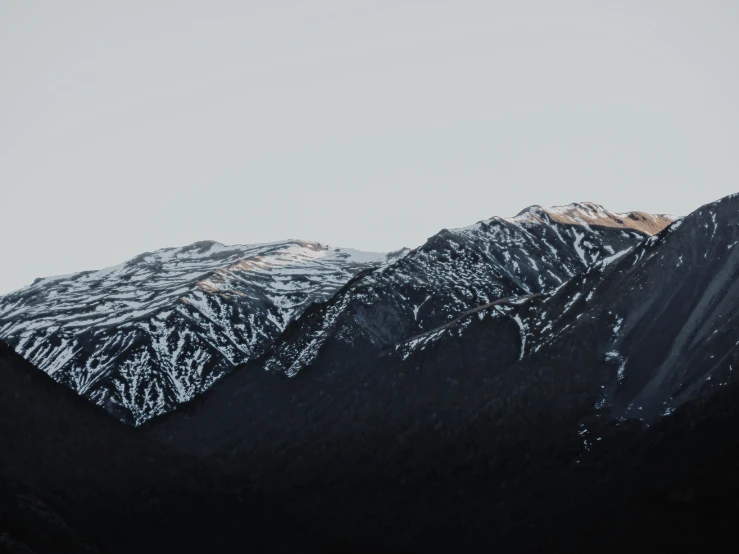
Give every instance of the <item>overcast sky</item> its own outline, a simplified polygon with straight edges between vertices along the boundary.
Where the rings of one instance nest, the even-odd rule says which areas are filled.
[[[142,252],[209,239],[232,244],[300,238],[377,252],[416,246],[441,228],[463,226],[494,215],[513,215],[528,205],[595,201],[613,209],[685,214],[701,204],[739,190],[739,1],[666,1],[366,1],[156,1],[0,0],[0,295],[40,277],[114,265]]]

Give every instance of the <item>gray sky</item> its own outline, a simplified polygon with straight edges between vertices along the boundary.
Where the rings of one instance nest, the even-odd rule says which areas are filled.
[[[144,251],[211,239],[230,244],[300,238],[374,251],[418,245],[441,228],[463,226],[493,215],[513,215],[528,205],[596,201],[618,212],[632,209],[679,214],[739,189],[739,2],[731,1],[421,1],[156,1],[0,0],[0,245],[3,249],[0,294],[22,286],[39,277],[113,265]]]

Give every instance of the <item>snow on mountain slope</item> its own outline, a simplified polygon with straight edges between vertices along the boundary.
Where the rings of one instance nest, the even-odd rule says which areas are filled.
[[[446,341],[467,344],[478,339],[481,322],[497,319],[499,328],[512,321],[520,328],[519,366],[526,372],[542,367],[566,372],[579,383],[585,398],[596,411],[615,419],[637,418],[651,423],[692,399],[706,397],[736,381],[739,360],[739,193],[706,205],[628,249],[603,258],[556,290],[543,294],[507,298],[466,312],[452,322],[397,344],[395,350],[402,360],[428,360]]]
[[[445,323],[470,309],[500,298],[551,291],[598,260],[612,256],[675,219],[669,216],[655,216],[638,212],[618,215],[590,202],[546,209],[534,205],[513,218],[494,218],[466,228],[441,231],[420,248],[388,254],[367,253],[299,241],[231,247],[210,241],[144,254],[116,267],[37,280],[30,286],[0,298],[0,336],[35,365],[124,421],[137,425],[199,395],[233,367],[271,352],[264,366],[292,376],[325,352],[325,343],[340,344],[339,355],[362,355],[363,348],[382,349]]]
[[[309,468],[301,465],[301,453],[324,440],[351,441],[357,430],[369,429],[386,436],[406,435],[430,425],[456,429],[488,401],[504,402],[516,383],[495,384],[502,374],[515,365],[523,368],[513,373],[537,379],[531,390],[548,390],[547,359],[539,359],[539,365],[528,365],[532,351],[538,344],[530,329],[540,303],[600,260],[608,260],[648,239],[652,231],[665,226],[677,218],[634,214],[612,214],[601,208],[582,204],[559,208],[531,208],[512,218],[494,218],[466,228],[442,231],[395,263],[357,275],[325,303],[313,305],[291,324],[264,357],[231,374],[184,410],[153,420],[146,428],[156,438],[186,451],[204,455],[232,452],[249,459],[238,463],[258,473],[272,471],[264,462],[271,452],[285,451],[286,473],[275,481],[282,483],[316,468],[325,471],[328,458]],[[563,312],[570,299],[553,308],[551,315]],[[581,368],[585,372],[597,362],[588,360]],[[590,351],[587,339],[579,345]],[[563,385],[572,381],[560,375]],[[274,379],[275,374],[294,378]],[[345,463],[349,469],[356,460]]]
[[[635,417],[649,421],[671,412],[683,403],[728,385],[734,378],[734,371],[739,365],[739,253],[739,195],[735,194],[706,205],[620,255],[602,260],[544,301],[530,325],[533,337],[532,352],[541,351],[550,357],[553,349],[565,352],[574,340],[587,340],[610,379],[604,386],[598,405],[609,410],[612,417]]]
[[[594,203],[578,203],[546,209],[535,205],[511,218],[495,217],[468,227],[442,231],[397,261],[353,280],[327,303],[305,313],[276,344],[274,351],[266,362],[266,368],[293,376],[327,351],[325,345],[332,342],[339,358],[351,351],[362,352],[363,348],[382,349],[444,324],[468,310],[506,297],[535,294],[553,290],[597,261],[615,255],[676,220],[675,216],[646,214],[642,212],[614,213]]]
[[[313,242],[292,241],[231,247],[208,240],[180,248],[168,248],[139,256],[120,265],[106,269],[36,280],[32,285],[0,298],[0,337],[36,366],[129,423],[138,424],[187,400],[207,388],[232,367],[262,354],[288,323],[314,302],[325,300],[358,272],[389,262],[405,252],[388,255],[332,247]]]

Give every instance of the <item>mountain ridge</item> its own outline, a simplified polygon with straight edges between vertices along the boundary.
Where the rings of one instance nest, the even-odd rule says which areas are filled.
[[[579,203],[545,209],[535,206],[527,208],[513,218],[494,217],[463,228],[442,230],[396,263],[365,275],[364,282],[353,281],[356,291],[341,290],[329,301],[337,304],[334,315],[319,316],[319,321],[307,323],[302,337],[313,337],[305,344],[285,344],[284,336],[275,343],[276,356],[266,362],[268,369],[294,375],[314,357],[327,328],[334,325],[339,314],[346,313],[347,306],[337,307],[339,303],[354,304],[359,311],[362,305],[383,303],[390,314],[371,328],[359,323],[359,328],[349,332],[360,335],[370,334],[370,342],[388,346],[416,331],[432,329],[465,311],[500,298],[551,290],[607,254],[612,255],[678,219],[673,216],[642,215],[638,212],[619,214],[605,210],[598,206]],[[395,298],[378,298],[375,288],[388,291]],[[393,329],[387,339],[383,338],[389,328]],[[448,267],[438,268],[439,260]]]
[[[739,353],[739,193],[701,207],[682,219],[671,219],[657,234],[597,223],[598,207],[590,207],[591,220],[571,206],[565,215],[528,209],[515,223],[498,217],[460,230],[444,230],[394,263],[360,269],[326,299],[309,305],[260,356],[247,361],[203,393],[131,430],[102,414],[111,425],[192,460],[202,460],[219,475],[251,486],[280,504],[276,528],[302,529],[295,552],[326,544],[405,552],[448,550],[531,552],[557,548],[569,551],[616,545],[622,550],[638,544],[660,549],[701,548],[729,535],[737,507],[732,469],[739,461],[736,423]],[[146,511],[125,521],[199,520],[204,541],[219,539],[215,552],[239,536],[245,515],[260,511],[248,497],[217,496],[200,506],[210,492],[196,488],[204,474],[196,466],[170,477],[157,455],[164,482],[185,482],[163,515]],[[25,451],[43,453],[29,468],[16,456],[12,475],[45,473],[33,469],[50,458],[48,445],[38,437],[75,434],[64,419],[49,409],[21,442]],[[301,361],[297,372],[263,371],[267,361],[291,352],[284,345],[311,345],[315,329],[328,331],[307,359],[284,357],[287,362]],[[9,429],[31,407],[23,396],[12,399],[6,391],[27,389],[21,383],[0,390],[0,399]],[[96,438],[95,431],[78,433],[83,450],[50,474],[71,475]],[[157,545],[146,543],[151,551],[189,542],[170,526]],[[634,218],[633,225],[652,225],[654,218]]]
[[[534,296],[500,299],[476,308],[444,326],[434,339],[394,350],[353,350],[335,345],[318,353],[312,364],[291,378],[268,380],[258,363],[248,364],[208,392],[188,414],[176,412],[147,423],[144,432],[185,452],[220,460],[228,472],[245,473],[273,494],[305,495],[295,502],[294,514],[331,514],[333,524],[356,536],[388,536],[410,548],[436,544],[472,546],[476,538],[490,532],[491,522],[526,533],[529,529],[516,527],[516,517],[530,523],[529,510],[543,510],[541,524],[557,512],[546,495],[553,477],[561,494],[570,487],[602,487],[595,466],[618,474],[618,463],[608,461],[612,453],[644,441],[659,449],[660,429],[670,427],[670,413],[684,413],[739,385],[729,367],[739,365],[739,317],[739,290],[739,256],[733,253],[739,240],[739,194],[697,211],[651,237],[646,237],[619,255],[603,258],[556,290]],[[673,345],[693,317],[702,317],[695,305],[723,306],[721,311],[702,310],[724,329],[714,336],[711,324],[700,327],[690,351]],[[680,356],[691,354],[664,376],[653,356]],[[607,355],[614,347],[614,335],[627,364]],[[624,410],[635,397],[643,398],[643,409]],[[368,530],[360,525],[367,520],[382,522],[383,528]],[[650,295],[664,312],[644,308]],[[453,519],[457,532],[446,537],[444,530]],[[643,339],[627,348],[624,343],[630,336]],[[671,282],[684,281],[679,294],[674,292]],[[623,455],[631,470],[639,461]],[[682,254],[684,273],[674,271]],[[656,378],[668,388],[648,386]],[[607,501],[590,499],[604,511]],[[721,357],[719,372],[710,355]],[[555,501],[568,506],[566,493]],[[689,255],[705,262],[688,264]],[[623,302],[614,310],[613,297]]]
[[[529,207],[513,218],[495,217],[461,229],[443,229],[414,250],[405,248],[386,254],[364,252],[298,240],[231,246],[208,240],[185,246],[142,253],[118,266],[34,280],[34,284],[0,298],[0,336],[31,362],[127,423],[138,425],[202,393],[238,365],[261,357],[268,350],[291,348],[283,338],[290,323],[297,320],[314,303],[344,318],[346,306],[335,306],[336,294],[349,282],[393,279],[397,298],[390,302],[385,320],[371,324],[372,341],[389,344],[400,334],[435,326],[471,308],[503,296],[552,288],[600,257],[626,247],[648,232],[671,221],[671,216],[647,215],[637,212],[618,214],[590,202],[549,208]],[[323,345],[319,336],[286,355],[295,359],[284,369],[281,354],[266,361],[268,370],[298,372]],[[534,243],[535,251],[527,269],[520,252],[495,252],[509,242]],[[548,229],[548,235],[533,239],[528,229]],[[546,260],[547,272],[539,273],[537,261]],[[407,297],[423,294],[411,307]],[[331,327],[334,323],[330,316],[320,324]],[[371,289],[362,303],[373,301]],[[349,310],[358,306],[355,293]]]
[[[259,354],[282,330],[287,321],[315,301],[325,298],[359,270],[386,262],[387,255],[332,247],[303,240],[230,247],[207,240],[183,247],[162,249],[153,253],[144,253],[114,267],[38,280],[33,285],[0,298],[0,337],[8,341],[15,349],[50,375],[134,425],[187,399],[205,389],[235,365]]]

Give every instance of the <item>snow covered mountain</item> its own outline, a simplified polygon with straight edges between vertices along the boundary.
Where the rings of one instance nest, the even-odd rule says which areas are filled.
[[[394,348],[403,360],[427,359],[445,343],[453,342],[463,349],[479,338],[480,328],[493,326],[495,336],[503,336],[509,328],[514,348],[498,358],[505,365],[530,369],[547,367],[580,381],[581,393],[603,420],[637,419],[651,424],[691,400],[708,397],[735,382],[739,356],[739,193],[704,206],[633,247],[600,260],[556,290],[544,294],[513,297],[474,308],[453,322],[403,342]]]
[[[266,368],[292,376],[311,363],[320,354],[328,357],[333,349],[340,360],[349,352],[377,351],[444,324],[468,310],[501,298],[547,292],[555,289],[596,262],[621,252],[673,222],[675,216],[646,214],[642,212],[614,213],[594,203],[577,203],[547,209],[537,206],[528,207],[513,218],[494,217],[465,228],[442,231],[395,263],[384,266],[353,280],[328,302],[306,312],[276,344],[274,351],[266,361]]]
[[[311,242],[293,241],[244,246],[227,246],[210,241],[143,254],[121,265],[102,270],[37,280],[30,286],[0,298],[0,336],[30,362],[127,423],[138,425],[205,391],[233,367],[268,354],[264,367],[291,376],[313,361],[328,339],[341,350],[381,349],[442,324],[472,308],[503,297],[551,291],[599,259],[614,255],[671,222],[674,217],[636,212],[618,214],[590,202],[546,209],[534,205],[512,218],[495,217],[466,228],[441,231],[416,250],[382,254],[335,248]]]
[[[229,448],[271,451],[278,444],[317,442],[327,432],[345,432],[348,414],[357,414],[359,428],[368,414],[391,419],[390,398],[402,398],[412,413],[422,413],[433,405],[444,406],[460,360],[475,365],[483,375],[491,366],[514,363],[521,355],[521,319],[508,318],[502,331],[497,327],[475,335],[473,340],[459,340],[457,319],[472,310],[515,296],[517,302],[556,290],[600,260],[606,260],[634,246],[677,219],[672,216],[660,216],[641,213],[617,214],[590,203],[551,208],[530,207],[513,218],[494,218],[463,229],[444,230],[393,263],[355,276],[326,303],[314,304],[286,328],[285,332],[260,359],[237,371],[194,403],[202,405],[191,417],[181,412],[153,423],[157,437],[198,453],[208,454]],[[432,354],[437,369],[428,373],[415,369],[413,360],[402,360],[413,347],[422,350],[426,341],[443,334],[446,328],[454,333],[442,346],[454,354]],[[396,410],[399,420],[413,416],[404,408]],[[399,352],[400,361],[388,356],[388,352]],[[425,395],[426,385],[435,393]],[[425,357],[422,366],[432,363]],[[293,379],[274,379],[280,375]]]
[[[37,367],[127,422],[134,424],[171,409],[209,387],[232,367],[261,355],[281,333],[286,325],[312,303],[325,300],[358,272],[387,263],[405,252],[390,255],[330,247],[314,242],[292,241],[231,247],[207,240],[180,248],[169,248],[141,255],[113,268],[35,280],[34,284],[0,298],[0,337]]]
[[[154,468],[149,487],[182,487],[162,510],[145,495],[139,507],[127,497],[107,497],[108,513],[83,497],[71,511],[85,536],[120,512],[134,532],[153,517],[152,529],[182,516],[184,525],[160,533],[162,544],[142,543],[155,553],[171,548],[170,537],[190,547],[189,522],[199,522],[206,550],[212,537],[225,546],[244,535],[244,523],[263,510],[248,499],[209,498],[198,486],[211,479],[197,466],[179,468],[174,452],[208,458],[207,467],[282,500],[275,537],[301,527],[297,545],[337,543],[341,548],[293,548],[286,551],[393,551],[546,551],[554,543],[574,551],[616,545],[620,551],[647,542],[653,551],[715,550],[730,537],[736,517],[739,379],[739,194],[705,205],[684,218],[612,213],[591,204],[526,209],[514,218],[495,218],[464,229],[444,230],[416,250],[366,260],[357,253],[343,261],[357,264],[325,299],[297,310],[278,339],[191,401],[129,430],[83,402],[72,410],[69,398],[36,376],[22,377],[34,370],[0,345],[0,417],[16,448],[0,459],[0,473],[38,490],[71,490],[70,497],[89,482],[88,469],[105,484],[112,471],[123,471],[135,486]],[[217,279],[174,298],[227,294],[236,277],[217,263]],[[18,512],[14,498],[0,493],[0,503]],[[209,338],[210,327],[192,327],[191,332]],[[15,306],[3,298],[3,309],[20,310],[20,296]],[[171,447],[151,450],[153,440]],[[279,275],[276,265],[262,277]],[[239,288],[251,298],[256,288]],[[141,467],[127,473],[126,463]],[[272,298],[264,305],[283,306]]]
[[[369,534],[364,540],[408,540],[417,552],[446,540],[448,548],[485,536],[495,546],[495,524],[504,529],[520,518],[524,523],[518,541],[536,529],[529,517],[545,525],[565,507],[579,515],[563,521],[579,529],[584,515],[595,521],[636,472],[645,491],[660,479],[659,493],[682,498],[683,479],[690,472],[705,478],[708,462],[720,470],[715,480],[729,482],[738,458],[724,459],[724,445],[737,443],[736,402],[739,392],[739,194],[706,205],[654,235],[635,240],[629,248],[603,256],[561,285],[542,293],[534,289],[474,307],[433,328],[395,327],[408,335],[382,347],[372,330],[401,317],[393,306],[419,306],[423,292],[406,304],[394,304],[393,280],[382,290],[377,283],[395,268],[414,261],[422,247],[386,268],[357,277],[325,304],[311,307],[291,325],[270,353],[231,374],[186,408],[151,421],[143,429],[149,436],[188,453],[224,460],[228,471],[244,472],[263,489],[278,494],[306,491],[293,517],[329,514],[332,527]],[[289,346],[311,344],[299,335],[334,320],[311,357],[290,357]],[[639,491],[629,491],[609,514],[621,517],[640,505]],[[583,515],[578,504],[600,486],[609,491],[594,503],[602,512]],[[293,364],[307,360],[290,379],[263,371],[264,362],[284,362],[277,375]],[[695,412],[714,422],[705,441],[695,423]],[[357,293],[368,279],[378,296],[367,305]],[[656,503],[654,513],[671,513],[675,506]],[[705,489],[705,506],[711,506],[715,488]],[[704,450],[694,450],[665,444],[700,444]],[[617,474],[619,487],[602,486]],[[458,532],[445,536],[448,526],[457,524]],[[690,469],[672,471],[673,462]],[[653,514],[643,510],[648,526]],[[366,521],[378,522],[366,532]]]

